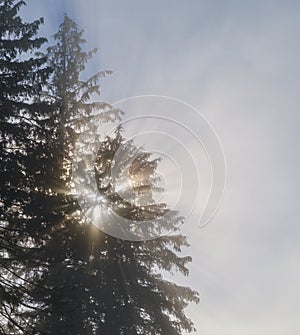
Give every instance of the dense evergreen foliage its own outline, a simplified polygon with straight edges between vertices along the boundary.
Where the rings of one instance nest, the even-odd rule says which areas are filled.
[[[0,104],[1,150],[0,163],[1,177],[0,200],[0,229],[1,233],[0,248],[1,255],[0,280],[0,310],[1,330],[4,334],[21,332],[26,334],[28,322],[25,313],[27,304],[30,304],[28,292],[31,288],[31,278],[35,276],[34,265],[28,255],[34,247],[34,239],[39,229],[35,221],[40,221],[38,210],[31,206],[35,199],[39,183],[45,179],[39,175],[41,166],[35,166],[37,152],[41,150],[42,143],[40,139],[45,136],[44,131],[39,124],[39,119],[49,112],[49,107],[46,103],[42,103],[39,98],[49,74],[49,69],[46,64],[46,57],[34,54],[45,43],[47,39],[37,37],[38,28],[43,22],[43,18],[30,23],[24,22],[18,14],[20,8],[24,5],[23,1],[4,0],[0,2]]]
[[[26,24],[17,14],[24,1],[0,0],[0,81],[1,163],[0,224],[1,237],[0,244],[1,259],[0,276],[0,326],[3,334],[154,334],[180,334],[184,331],[193,331],[193,324],[185,315],[184,310],[188,303],[198,301],[197,293],[188,288],[179,286],[163,278],[162,273],[174,269],[188,275],[187,264],[192,258],[179,256],[181,249],[188,245],[187,238],[179,234],[167,236],[144,242],[135,242],[118,239],[102,232],[83,217],[73,191],[72,170],[75,144],[81,134],[91,130],[87,126],[89,121],[95,122],[95,127],[104,122],[113,122],[119,119],[122,113],[103,102],[94,102],[100,93],[99,80],[111,71],[101,71],[85,81],[83,77],[86,64],[98,50],[84,51],[83,31],[66,15],[54,37],[55,43],[43,54],[40,49],[47,40],[36,37],[42,19]],[[168,210],[164,204],[156,204],[151,197],[151,189],[155,188],[157,160],[135,146],[134,141],[127,142],[125,161],[139,150],[139,155],[132,166],[131,175],[144,179],[143,187],[136,185],[136,193],[144,192],[147,184],[147,206],[132,205],[120,198],[113,184],[107,183],[114,155],[125,142],[121,127],[115,132],[101,141],[95,162],[96,181],[101,195],[105,201],[104,211],[114,210],[121,216],[138,220],[155,218]],[[168,225],[175,228],[182,218],[172,211],[168,217]],[[125,172],[120,165],[120,174]]]

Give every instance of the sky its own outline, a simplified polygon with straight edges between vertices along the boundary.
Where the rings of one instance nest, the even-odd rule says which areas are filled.
[[[187,220],[181,231],[188,235],[191,245],[185,252],[192,255],[193,261],[190,266],[190,276],[185,278],[175,274],[174,280],[200,291],[201,303],[188,307],[188,315],[194,320],[198,335],[266,335],[296,334],[300,327],[300,288],[299,279],[300,271],[299,182],[299,146],[300,28],[300,1],[223,1],[193,0],[185,2],[166,1],[66,0],[28,0],[27,8],[22,11],[27,18],[45,17],[45,24],[40,33],[48,36],[53,35],[65,11],[85,29],[89,48],[100,47],[99,54],[92,62],[88,70],[113,69],[113,75],[101,81],[102,99],[111,103],[134,96],[151,94],[167,96],[182,100],[195,107],[212,125],[219,137],[225,153],[227,168],[227,186],[221,206],[211,222],[202,229],[194,223]]]

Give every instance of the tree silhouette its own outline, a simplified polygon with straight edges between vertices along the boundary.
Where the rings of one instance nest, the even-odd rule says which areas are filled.
[[[35,218],[39,212],[32,214],[28,211],[37,191],[32,188],[32,181],[38,186],[39,172],[37,168],[33,168],[37,157],[32,153],[40,150],[41,142],[37,139],[43,136],[44,131],[39,124],[39,118],[47,114],[49,110],[48,105],[40,102],[39,98],[49,73],[49,69],[46,65],[46,56],[33,54],[45,43],[46,39],[37,37],[39,27],[43,22],[43,18],[30,23],[24,22],[18,13],[25,1],[3,0],[0,3],[0,106],[1,148],[0,163],[1,175],[0,204],[0,251],[1,255],[0,274],[0,326],[3,334],[25,332],[28,328],[28,322],[24,314],[30,303],[28,293],[32,285],[30,278],[35,276],[34,267],[27,255],[34,246],[34,239],[39,228],[35,225]]]
[[[164,228],[175,230],[183,218],[162,203],[155,203],[152,192],[158,192],[156,169],[160,161],[124,138],[120,126],[114,133],[99,140],[95,130],[104,122],[113,122],[121,118],[122,112],[103,102],[95,102],[95,97],[100,94],[99,79],[111,71],[101,71],[85,81],[82,77],[86,64],[97,51],[84,52],[83,32],[72,19],[65,15],[63,21],[54,37],[56,44],[48,49],[46,55],[40,54],[25,61],[17,60],[20,51],[27,52],[44,44],[44,39],[33,39],[42,20],[22,26],[22,21],[16,15],[23,2],[1,1],[0,22],[2,48],[0,61],[11,63],[10,78],[6,76],[9,71],[1,73],[1,85],[5,86],[1,98],[1,126],[4,131],[1,140],[1,165],[5,189],[1,194],[1,249],[2,255],[0,293],[1,299],[0,310],[2,331],[25,334],[163,334],[174,335],[193,331],[193,323],[183,312],[189,302],[198,302],[198,294],[189,288],[179,286],[165,279],[161,273],[176,270],[188,276],[187,265],[192,258],[180,256],[181,249],[188,245],[187,239],[178,233],[143,242],[128,241],[114,237],[100,230],[82,214],[73,189],[76,177],[72,176],[73,165],[84,164],[81,157],[75,157],[76,144],[83,133],[87,141],[99,142],[98,149],[92,169],[83,169],[84,173],[95,177],[97,193],[94,204],[102,209],[102,224],[123,230],[122,221],[114,219],[120,217],[137,222],[132,229],[137,229],[143,220],[150,221],[144,235],[160,232]],[[110,173],[118,150],[123,150],[122,158],[117,167],[117,180],[127,180],[131,186],[119,192]],[[16,38],[4,44],[5,36],[15,34]],[[162,228],[158,218],[165,215]]]
[[[83,31],[79,29],[74,21],[65,15],[63,21],[54,37],[56,44],[48,49],[48,63],[52,70],[45,97],[54,110],[47,123],[52,125],[52,137],[44,139],[54,147],[45,154],[51,160],[49,153],[55,152],[56,164],[56,170],[45,169],[48,174],[45,178],[50,184],[52,203],[56,203],[56,208],[51,207],[44,207],[44,216],[53,218],[50,224],[51,228],[36,256],[43,269],[43,273],[31,294],[32,299],[36,301],[39,309],[30,314],[35,320],[36,332],[43,334],[90,334],[85,304],[87,297],[86,291],[88,275],[87,266],[89,260],[91,243],[90,232],[94,227],[85,223],[74,214],[79,207],[72,193],[71,176],[71,167],[75,142],[80,133],[84,130],[84,124],[98,113],[97,118],[103,122],[119,118],[120,111],[112,109],[108,103],[90,101],[91,95],[100,94],[98,82],[100,78],[110,73],[110,71],[103,71],[96,74],[87,80],[83,80],[80,76],[88,61],[97,50],[86,52],[82,50],[82,46],[85,42],[82,37]]]
[[[159,238],[144,242],[137,242],[122,240],[103,233],[101,242],[94,246],[93,260],[90,268],[96,276],[100,273],[99,279],[104,278],[104,287],[99,287],[98,294],[102,291],[98,301],[104,302],[103,324],[96,333],[141,334],[180,334],[184,331],[192,332],[193,328],[192,322],[184,315],[184,309],[190,301],[197,302],[198,298],[197,293],[188,288],[179,286],[162,278],[161,271],[170,271],[174,269],[188,276],[187,263],[191,261],[191,257],[180,257],[178,254],[184,246],[188,245],[187,239],[179,234]],[[178,224],[182,219],[177,212],[168,210],[165,204],[155,203],[151,193],[160,189],[155,186],[158,178],[155,173],[159,160],[152,158],[150,154],[137,147],[133,141],[125,141],[119,129],[113,138],[107,137],[100,147],[95,163],[98,188],[105,205],[102,210],[111,213],[112,211],[123,217],[134,219],[137,227],[142,220],[150,220],[152,224],[148,224],[150,230],[155,230],[157,224],[156,219],[166,213],[170,214],[164,224],[175,230]],[[129,178],[133,181],[133,193],[128,197],[129,190],[122,189],[122,195],[126,195],[125,199],[116,191],[116,187],[107,181],[115,153],[123,146],[124,153],[123,158],[118,164],[120,181],[124,178]],[[101,188],[103,179],[107,186]],[[130,169],[125,169],[130,161]],[[106,258],[103,263],[103,254]],[[109,164],[103,164],[108,160]]]

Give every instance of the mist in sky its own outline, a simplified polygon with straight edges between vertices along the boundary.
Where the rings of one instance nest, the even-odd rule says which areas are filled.
[[[65,12],[86,30],[85,35],[89,48],[100,47],[99,52],[87,70],[93,73],[98,70],[113,69],[113,75],[102,80],[102,100],[112,103],[132,96],[154,94],[174,97],[193,105],[208,119],[220,137],[227,161],[227,186],[221,207],[211,222],[204,228],[200,228],[190,219],[182,226],[182,233],[188,235],[192,246],[185,252],[193,256],[190,276],[186,278],[175,275],[175,281],[200,291],[201,304],[189,306],[188,314],[194,320],[198,335],[235,335],[296,334],[300,327],[300,275],[299,180],[300,162],[299,157],[300,43],[300,1],[191,1],[185,2],[163,1],[143,1],[51,0],[47,1],[31,0],[22,11],[29,20],[43,15],[46,22],[40,33],[50,38],[55,32]]]

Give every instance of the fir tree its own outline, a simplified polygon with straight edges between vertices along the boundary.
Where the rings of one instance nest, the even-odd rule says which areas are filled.
[[[46,65],[46,56],[34,54],[40,49],[47,39],[37,37],[39,27],[43,22],[43,18],[30,23],[24,22],[18,13],[21,7],[25,5],[25,1],[0,0],[0,105],[1,151],[0,162],[1,178],[0,201],[0,251],[1,255],[0,274],[0,326],[3,334],[14,333],[29,333],[30,329],[27,318],[24,314],[30,305],[29,295],[32,285],[33,267],[27,253],[34,248],[34,238],[38,229],[35,225],[35,218],[39,213],[30,214],[28,210],[35,196],[32,181],[38,179],[38,167],[34,167],[41,144],[39,138],[43,137],[44,130],[39,124],[39,118],[48,112],[48,106],[39,101],[40,94],[49,74],[49,69]]]
[[[81,220],[73,215],[79,207],[74,197],[71,193],[71,168],[75,141],[87,122],[97,114],[97,118],[103,122],[119,118],[120,111],[112,109],[108,103],[91,101],[91,96],[100,94],[98,80],[111,72],[109,71],[101,71],[85,81],[81,77],[81,73],[92,56],[96,53],[96,49],[86,53],[81,47],[86,41],[82,38],[83,32],[66,14],[63,21],[54,37],[56,44],[48,49],[48,64],[53,70],[47,86],[46,99],[55,108],[49,120],[45,120],[47,124],[51,120],[53,134],[51,138],[46,138],[46,143],[53,144],[57,165],[55,170],[45,169],[49,173],[43,177],[49,181],[49,186],[51,190],[52,202],[56,203],[56,208],[48,207],[49,211],[45,211],[42,215],[54,218],[47,226],[51,226],[51,232],[43,240],[43,247],[38,250],[37,258],[43,266],[43,274],[31,294],[32,299],[36,301],[40,309],[30,315],[36,320],[36,328],[39,334],[90,334],[84,309],[84,300],[86,296],[86,290],[87,266],[90,255],[91,242],[89,238],[90,232],[94,227],[90,225],[83,225]]]
[[[1,49],[1,61],[4,65],[0,84],[3,88],[1,98],[1,167],[4,172],[2,181],[5,186],[1,192],[1,225],[2,237],[0,245],[2,254],[0,293],[0,323],[3,333],[42,334],[177,334],[193,330],[192,322],[184,315],[184,309],[190,301],[198,302],[197,293],[188,288],[181,287],[164,279],[160,272],[174,269],[188,275],[187,263],[191,261],[191,257],[179,257],[181,248],[188,245],[186,238],[178,234],[146,242],[131,242],[115,238],[102,232],[76,213],[80,209],[72,191],[71,171],[74,158],[74,147],[79,134],[88,131],[86,125],[88,121],[95,120],[95,126],[100,122],[115,121],[122,113],[104,102],[94,102],[92,98],[99,93],[99,79],[110,72],[99,72],[86,81],[81,76],[87,63],[97,50],[85,52],[82,47],[84,43],[83,33],[72,19],[66,15],[55,36],[56,44],[47,51],[48,64],[52,70],[50,78],[45,85],[49,72],[42,54],[23,60],[22,54],[41,47],[45,40],[35,37],[42,19],[26,25],[17,14],[23,2],[2,1],[0,9]],[[156,217],[168,211],[168,228],[176,227],[182,218],[162,204],[155,204],[151,196],[157,177],[154,173],[159,162],[129,141],[124,158],[119,170],[121,179],[126,172],[122,165],[135,154],[140,153],[131,168],[132,179],[144,181],[134,186],[135,192],[148,194],[147,203],[143,208],[122,199],[111,182],[107,184],[112,160],[116,152],[125,142],[120,128],[114,136],[106,138],[99,147],[94,171],[85,171],[97,174],[98,189],[106,203],[106,210],[112,210],[124,217],[137,220],[150,219],[154,222],[148,229],[161,229],[156,223]]]
[[[184,309],[190,301],[198,301],[197,293],[188,288],[181,287],[163,279],[159,271],[177,269],[187,276],[188,270],[185,265],[191,261],[190,257],[181,257],[177,254],[188,244],[186,238],[180,235],[164,237],[148,242],[131,242],[118,239],[99,231],[91,224],[71,213],[78,209],[71,198],[61,207],[62,218],[53,224],[52,232],[40,255],[43,259],[42,263],[47,264],[45,274],[34,292],[35,299],[43,307],[37,315],[37,328],[40,334],[180,334],[183,330],[193,331],[192,322],[184,315]],[[49,49],[49,59],[54,72],[49,90],[54,104],[58,105],[56,126],[57,134],[57,151],[60,163],[55,175],[60,175],[61,185],[54,191],[63,190],[67,193],[71,191],[71,166],[74,156],[74,146],[76,139],[82,131],[86,131],[86,122],[92,119],[104,121],[111,120],[119,116],[119,110],[112,113],[109,104],[89,102],[93,93],[99,93],[98,79],[108,73],[102,72],[97,74],[88,81],[84,81],[79,77],[87,62],[95,51],[87,53],[82,50],[82,33],[73,20],[66,16],[55,37],[57,44]],[[153,229],[157,229],[155,225],[155,217],[168,210],[164,204],[151,204],[144,210],[121,200],[113,186],[101,187],[103,179],[107,177],[106,170],[110,169],[111,159],[124,141],[120,129],[113,137],[109,137],[101,144],[95,164],[95,170],[97,174],[98,188],[106,201],[108,208],[116,211],[124,217],[142,220],[146,216],[153,219]],[[149,187],[155,187],[151,184],[155,179],[155,171],[158,161],[152,160],[149,154],[141,152],[133,167],[134,174],[147,179]],[[181,218],[176,213],[172,213],[167,224],[171,227],[176,227]],[[127,149],[127,159],[138,150],[131,141]]]

